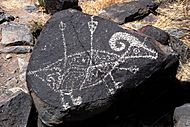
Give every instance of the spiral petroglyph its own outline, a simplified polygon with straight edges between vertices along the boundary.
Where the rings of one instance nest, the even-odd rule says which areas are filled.
[[[87,24],[90,34],[90,41],[89,39],[90,48],[83,52],[79,52],[71,54],[68,53],[67,44],[65,37],[65,31],[67,24],[60,21],[59,28],[61,32],[62,38],[62,46],[64,50],[64,56],[56,61],[52,61],[52,63],[45,66],[45,67],[34,70],[28,72],[28,75],[32,75],[36,77],[46,84],[53,90],[59,94],[63,109],[65,110],[69,109],[73,105],[80,105],[83,101],[82,95],[72,94],[76,91],[80,91],[104,84],[106,86],[107,92],[106,94],[111,95],[115,93],[117,89],[119,89],[122,85],[122,81],[116,80],[116,78],[113,74],[114,71],[123,71],[127,73],[135,74],[139,71],[139,67],[137,65],[133,65],[128,67],[121,67],[120,65],[130,59],[136,59],[141,58],[154,60],[158,58],[158,53],[154,50],[150,48],[145,44],[146,38],[145,38],[143,43],[137,38],[128,33],[124,32],[117,32],[113,34],[109,40],[108,45],[113,52],[103,50],[95,49],[94,42],[93,44],[94,38],[94,33],[95,35],[99,24],[99,22],[94,20],[95,16],[91,16],[90,20]],[[41,72],[49,74],[45,76],[45,78],[38,74]],[[108,84],[106,80],[109,78],[112,85]],[[65,98],[70,98],[70,101],[65,101]],[[123,53],[119,54],[120,51],[123,51]],[[59,65],[64,64],[64,67]]]

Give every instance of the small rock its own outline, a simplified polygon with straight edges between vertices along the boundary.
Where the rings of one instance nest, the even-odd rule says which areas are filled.
[[[4,23],[5,22],[13,21],[15,18],[12,16],[6,13],[2,10],[0,10],[0,24]]]
[[[0,49],[0,53],[12,53],[21,54],[28,53],[32,52],[33,47],[29,46],[12,46],[8,47],[5,47]]]
[[[169,33],[170,35],[175,37],[179,39],[185,36],[187,34],[184,32],[185,31],[179,28],[167,28],[165,31]]]
[[[183,42],[177,38],[173,36],[170,36],[170,41],[169,45],[178,55],[179,53],[179,58],[182,63],[186,63],[190,58],[190,47]]]
[[[30,28],[23,24],[11,23],[5,23],[2,28],[2,39],[0,43],[3,45],[7,46],[8,45],[34,45],[33,37],[31,33],[30,32]]]
[[[34,5],[27,5],[29,6],[25,6],[24,8],[28,13],[32,13],[32,12],[36,11],[37,7]]]
[[[101,11],[99,12],[99,16],[103,18],[111,20],[119,24],[123,24],[127,22],[131,22],[133,21],[142,19],[147,16],[152,12],[153,12],[158,8],[159,4],[153,0],[141,0],[139,1],[134,1],[123,3],[116,4],[109,7],[105,8]]]
[[[6,57],[6,59],[11,59],[12,57],[12,55],[11,54],[7,54]]]
[[[11,88],[15,86],[18,82],[18,80],[14,77],[12,78],[6,82],[5,86],[8,88]]]
[[[19,73],[20,73],[19,77],[21,81],[26,81],[26,70],[28,65],[28,61],[23,60],[25,59],[18,58],[18,63],[20,70],[19,68]]]
[[[176,126],[174,127],[190,127],[190,104],[185,104],[181,106],[176,108],[174,112],[174,119],[176,122]]]
[[[21,73],[26,71],[28,63],[28,61],[23,60],[25,59],[19,58],[18,59],[18,64],[20,69],[19,72]]]
[[[18,91],[22,91],[26,93],[27,93],[29,92],[25,89],[18,87],[14,87],[7,90],[11,91],[13,93],[20,92]]]
[[[31,111],[32,101],[29,95],[21,91],[14,93],[14,95],[5,100],[1,100],[0,105],[0,126],[3,127],[27,127],[29,115]]]

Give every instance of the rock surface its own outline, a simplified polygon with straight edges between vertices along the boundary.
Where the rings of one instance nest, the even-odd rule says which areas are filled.
[[[176,123],[175,127],[189,127],[190,125],[190,104],[185,104],[181,106],[176,108],[174,114],[174,119],[176,122]]]
[[[6,13],[2,10],[0,8],[0,24],[4,23],[5,22],[13,21],[15,18],[12,16]]]
[[[119,24],[123,24],[129,22],[142,19],[143,18],[147,16],[152,12],[153,12],[158,8],[159,4],[153,0],[141,0],[137,1],[133,1],[124,3],[116,4],[106,8],[99,12],[99,16],[103,18],[111,20]]]
[[[27,5],[29,6],[25,6],[24,9],[29,13],[31,13],[37,10],[37,7],[34,5]]]
[[[0,47],[0,53],[10,53],[23,54],[32,52],[33,47],[29,46],[11,46],[7,47]]]
[[[167,74],[171,72],[174,73],[173,78],[177,68],[176,66],[178,62],[175,55],[172,55],[169,48],[165,47],[168,50],[160,49],[163,47],[158,42],[148,37],[133,31],[124,30],[116,24],[98,17],[87,15],[75,10],[71,9],[54,14],[45,26],[39,38],[30,60],[27,71],[27,83],[31,92],[41,120],[45,125],[64,124],[74,121],[79,121],[84,120],[102,112],[109,108],[113,103],[114,100],[118,98],[121,93],[128,93],[127,91],[141,86],[141,84],[155,73],[159,71],[163,71],[167,68],[174,66],[173,71],[168,71]]]
[[[185,36],[186,32],[183,31],[185,30],[178,28],[167,28],[165,31],[169,33],[170,35],[175,37],[179,39]]]
[[[34,45],[33,37],[31,33],[29,28],[25,25],[24,24],[12,23],[5,23],[2,28],[2,39],[0,43],[3,45],[7,46],[7,45],[11,46],[9,45]]]
[[[175,53],[179,54],[180,61],[183,63],[185,63],[189,58],[190,60],[190,48],[184,43],[177,38],[173,36],[171,36],[166,32],[165,31],[153,26],[149,25],[143,27],[138,30],[139,31],[153,38],[159,42],[164,45],[167,45],[171,47],[175,52]]]
[[[46,0],[44,1],[45,5],[45,8],[48,13],[53,14],[58,11],[59,11],[70,8],[77,8],[75,9],[79,8],[78,5],[78,0]]]
[[[1,100],[0,103],[0,126],[3,127],[27,127],[28,120],[31,109],[32,103],[32,101],[29,95],[21,91],[14,93],[9,99],[5,100]]]
[[[145,26],[138,30],[141,32],[151,37],[152,37],[159,42],[164,45],[168,45],[169,43],[170,37],[168,33],[156,27],[150,25],[146,25],[148,26]]]

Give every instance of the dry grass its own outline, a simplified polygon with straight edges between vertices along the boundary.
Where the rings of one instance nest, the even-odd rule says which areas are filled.
[[[93,1],[81,2],[80,5],[82,8],[84,13],[90,14],[93,15],[97,15],[98,13],[101,9],[116,3],[120,3],[125,2],[130,0],[95,0],[97,1]]]

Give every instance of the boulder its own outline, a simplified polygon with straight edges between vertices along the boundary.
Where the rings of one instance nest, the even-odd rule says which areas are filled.
[[[79,9],[78,4],[78,0],[44,0],[44,2],[45,8],[48,13],[53,14],[58,11],[59,11],[70,8]]]
[[[152,12],[156,12],[154,11],[158,8],[159,4],[153,0],[141,0],[137,1],[134,1],[122,3],[112,5],[112,6],[105,8],[99,12],[99,16],[103,18],[111,20],[119,24],[123,24],[125,23],[134,21],[142,19],[147,16]]]
[[[57,125],[63,125],[86,120],[100,114],[106,114],[105,112],[114,104],[114,102],[121,99],[122,103],[118,101],[120,108],[115,109],[128,109],[124,103],[130,104],[130,108],[137,104],[142,104],[147,102],[141,100],[141,96],[146,100],[152,99],[156,96],[160,96],[159,92],[174,86],[166,83],[162,86],[161,81],[165,80],[168,82],[175,77],[178,64],[178,60],[172,52],[171,48],[162,45],[153,39],[135,31],[127,30],[123,29],[115,23],[98,17],[85,14],[76,10],[68,9],[54,14],[44,27],[39,37],[36,45],[31,56],[27,70],[27,84],[28,86],[39,114],[39,118],[46,126]],[[155,83],[145,83],[149,78],[150,80],[153,75]],[[148,92],[144,92],[148,84]],[[137,99],[136,92],[140,95]],[[95,117],[98,118],[106,118],[104,117]],[[139,103],[132,103],[137,101]],[[149,94],[146,96],[143,94]],[[100,122],[94,122],[98,124]],[[133,102],[133,97],[135,98]],[[109,115],[104,116],[109,117]]]
[[[29,95],[21,91],[14,93],[11,97],[5,100],[1,100],[0,105],[0,126],[3,127],[27,127],[28,120],[31,109],[32,103],[32,101]]]
[[[12,23],[7,23],[3,24],[2,29],[2,39],[0,43],[1,44],[5,46],[20,45],[34,45],[34,42],[33,37],[30,31],[29,27],[23,24],[14,23],[10,22]]]

